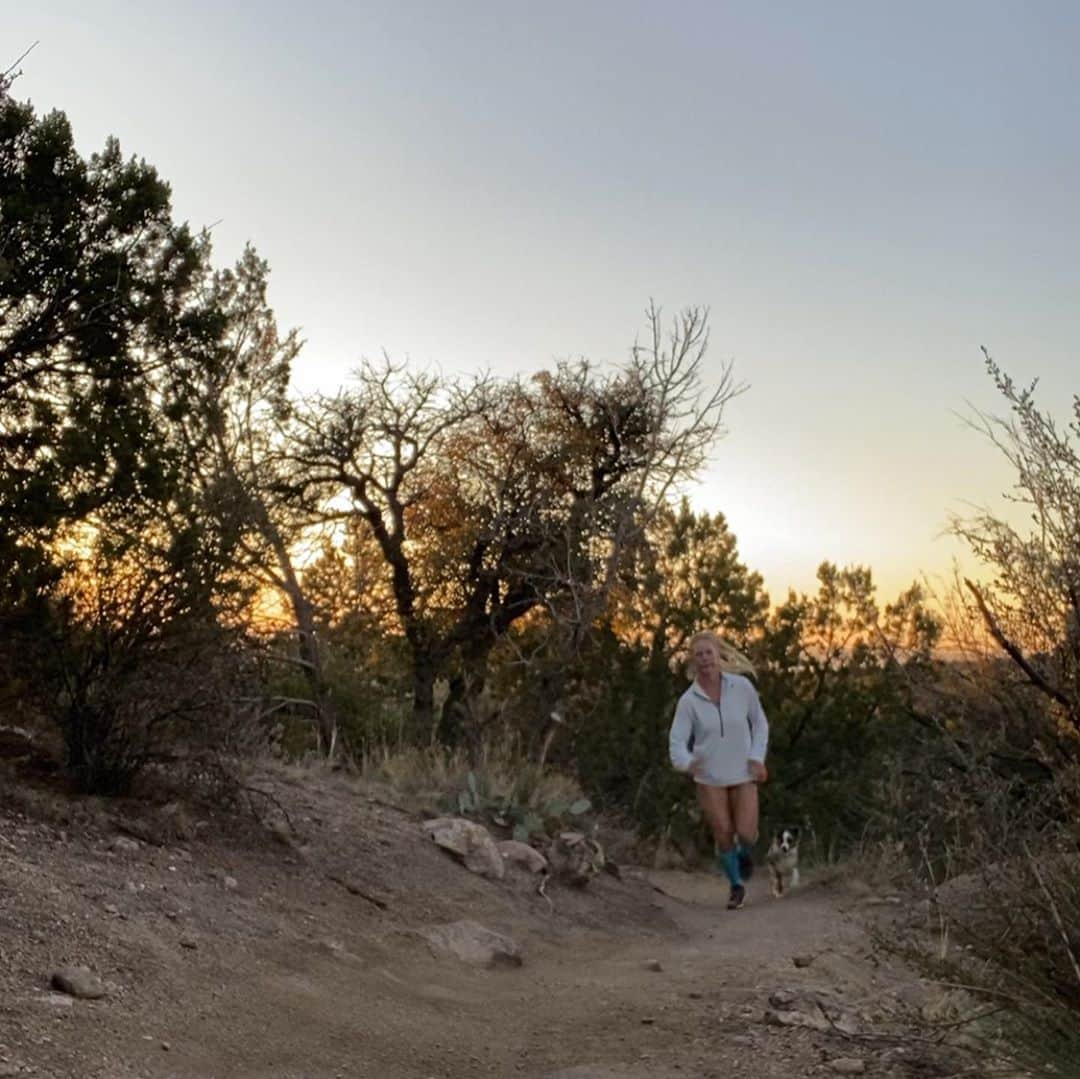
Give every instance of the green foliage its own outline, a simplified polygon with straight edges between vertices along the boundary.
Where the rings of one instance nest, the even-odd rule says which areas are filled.
[[[38,119],[31,107],[8,99],[0,101],[0,464],[0,512],[18,537],[47,531],[58,522],[77,520],[103,504],[163,495],[171,464],[155,438],[156,389],[167,381],[174,391],[184,386],[176,372],[203,349],[214,322],[199,293],[207,270],[207,247],[171,220],[168,187],[145,162],[125,161],[115,140],[86,161],[76,152],[68,120],[59,112]]]
[[[890,754],[912,736],[911,697],[916,678],[926,669],[941,630],[916,586],[883,609],[879,607],[870,571],[859,567],[840,569],[827,563],[819,568],[819,591],[813,596],[791,594],[771,615],[754,655],[759,664],[761,697],[771,723],[770,780],[764,796],[766,822],[809,824],[824,852],[848,849],[860,838],[878,803],[878,791]]]
[[[451,751],[438,747],[422,750],[405,748],[389,749],[371,755],[364,765],[365,778],[386,784],[401,797],[428,811],[451,815],[466,815],[508,836],[527,842],[565,830],[591,831],[595,823],[592,802],[584,796],[579,784],[565,774],[540,768],[524,760],[519,753],[505,746],[498,750],[486,745],[477,763],[471,763],[463,750]]]
[[[543,783],[539,769],[523,764],[517,778],[509,789],[492,789],[490,775],[470,769],[467,773],[465,787],[457,792],[456,809],[462,815],[475,817],[509,833],[516,840],[528,842],[540,835],[553,835],[572,824],[579,825],[579,819],[592,809],[589,798],[578,797],[571,800],[560,791],[551,792]]]
[[[727,585],[696,589],[679,582],[675,590],[684,597],[703,596],[710,604],[727,594],[727,612],[744,611],[742,626],[711,623],[708,608],[684,610],[663,619],[668,630],[684,641],[693,629],[715,626],[756,659],[759,689],[770,724],[769,783],[762,789],[763,830],[785,823],[808,825],[822,852],[849,850],[881,812],[883,779],[894,751],[921,728],[910,717],[912,686],[926,668],[940,629],[915,588],[882,609],[876,601],[871,575],[865,569],[821,566],[817,595],[791,596],[766,619],[757,600],[758,581],[739,567],[732,542],[694,528],[691,514],[684,508],[677,520],[679,531],[716,550],[730,551],[722,560],[711,560],[684,548],[679,565],[727,564],[733,571]],[[658,648],[652,632],[627,640],[609,631],[594,633],[581,657],[573,702],[579,713],[571,741],[564,743],[556,759],[573,768],[602,805],[630,814],[646,834],[665,836],[685,851],[708,846],[692,784],[672,770],[667,760],[667,737],[676,702],[688,684],[681,658]],[[650,609],[662,611],[660,599],[649,596]]]
[[[19,671],[34,699],[65,734],[70,772],[83,789],[117,794],[183,730],[188,739],[210,732],[209,716],[227,710],[231,663],[252,581],[236,574],[245,508],[210,452],[216,414],[200,406],[221,396],[222,378],[237,355],[236,338],[268,331],[242,294],[264,303],[265,267],[249,253],[236,273],[212,274],[208,243],[172,221],[168,187],[145,162],[124,159],[114,139],[86,161],[76,152],[68,120],[60,112],[38,118],[31,106],[0,98],[0,522],[0,671]]]
[[[618,595],[614,620],[624,636],[650,644],[653,649],[671,656],[681,654],[691,636],[702,628],[721,627],[732,640],[743,642],[761,631],[770,602],[760,575],[749,570],[738,557],[737,542],[723,515],[695,512],[684,497],[677,507],[662,504],[649,527],[647,544],[636,552],[636,562],[628,571],[623,589]]]

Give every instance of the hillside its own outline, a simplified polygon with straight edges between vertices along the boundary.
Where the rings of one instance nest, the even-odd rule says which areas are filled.
[[[581,1079],[734,1075],[779,1077],[851,1074],[894,1076],[948,1074],[933,1050],[905,1040],[900,1015],[933,999],[911,976],[879,967],[868,951],[866,917],[882,908],[856,886],[811,884],[780,902],[770,898],[764,881],[755,881],[747,908],[734,914],[723,910],[724,888],[711,876],[623,867],[619,878],[603,873],[582,890],[553,882],[539,895],[536,878],[515,868],[501,882],[476,876],[427,838],[419,818],[381,791],[340,774],[268,768],[249,781],[249,810],[214,814],[171,800],[156,806],[75,800],[6,771],[0,792],[0,1076],[172,1079],[372,1076],[380,1079],[487,1076]],[[466,919],[511,938],[520,950],[521,965],[473,966],[435,946],[424,933]],[[86,1000],[50,989],[51,974],[68,966],[89,968],[104,995]]]

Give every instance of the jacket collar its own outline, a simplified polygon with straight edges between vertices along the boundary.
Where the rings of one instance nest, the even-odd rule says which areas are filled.
[[[692,682],[690,688],[696,696],[711,703],[715,703],[700,687],[695,678]],[[730,681],[730,675],[726,672],[721,672],[721,688]]]

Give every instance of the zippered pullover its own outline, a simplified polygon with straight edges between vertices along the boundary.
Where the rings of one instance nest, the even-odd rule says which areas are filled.
[[[678,771],[687,771],[694,759],[703,765],[695,777],[696,782],[712,786],[735,786],[751,781],[748,763],[750,759],[764,763],[767,751],[769,731],[767,720],[754,685],[743,675],[723,673],[719,705],[708,697],[695,681],[680,698],[670,730],[669,747],[671,763]]]

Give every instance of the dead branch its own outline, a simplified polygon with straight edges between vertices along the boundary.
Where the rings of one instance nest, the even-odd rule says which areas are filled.
[[[1071,723],[1075,726],[1080,726],[1074,713],[1072,703],[1066,695],[1049,683],[1043,675],[1037,671],[1024,655],[1020,647],[1008,638],[997,623],[978,587],[969,579],[965,577],[965,584],[973,594],[988,630],[1001,647],[1025,674],[1033,686],[1065,708]]]

